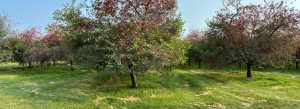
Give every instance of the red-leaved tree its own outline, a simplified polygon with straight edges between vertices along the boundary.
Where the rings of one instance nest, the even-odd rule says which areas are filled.
[[[41,43],[45,45],[45,48],[43,49],[47,49],[47,52],[43,54],[43,56],[41,58],[41,65],[46,61],[52,61],[54,66],[56,65],[56,61],[61,60],[66,60],[68,56],[67,47],[66,49],[66,44],[64,42],[63,38],[61,34],[63,30],[64,29],[56,24],[58,23],[50,23],[47,28],[47,32],[41,40]]]
[[[113,70],[121,72],[128,72],[131,76],[132,83],[132,87],[137,87],[136,78],[137,73],[146,73],[150,69],[170,68],[171,66],[184,60],[185,48],[186,48],[180,39],[180,35],[182,31],[182,22],[180,17],[176,13],[176,0],[95,0],[93,6],[96,14],[96,18],[103,21],[108,21],[104,23],[108,26],[108,39],[112,46],[112,52],[110,61],[108,66],[113,68]]]
[[[21,39],[24,46],[24,54],[22,54],[22,62],[20,63],[25,63],[27,62],[29,66],[29,68],[32,68],[32,64],[34,60],[35,54],[36,52],[37,54],[37,50],[35,46],[35,43],[41,36],[40,32],[35,28],[31,28],[25,31],[20,34],[20,39]]]
[[[250,4],[246,5],[242,4],[241,0],[227,0],[223,3],[225,4],[224,8],[217,12],[217,14],[209,24],[211,32],[216,33],[221,39],[225,41],[227,48],[235,53],[240,55],[242,60],[246,63],[247,67],[247,77],[251,77],[251,67],[256,63],[269,63],[275,66],[283,64],[289,64],[293,58],[293,53],[294,55],[296,45],[295,40],[295,30],[299,30],[300,16],[299,11],[289,7],[286,1],[270,1],[263,4]]]

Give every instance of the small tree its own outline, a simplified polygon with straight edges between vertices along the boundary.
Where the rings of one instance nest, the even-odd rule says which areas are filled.
[[[24,65],[25,63],[23,59],[25,52],[25,46],[22,41],[20,37],[19,38],[18,34],[15,34],[10,37],[6,39],[8,40],[8,41],[12,51],[12,61],[19,62],[20,65]]]
[[[40,32],[35,28],[30,28],[32,29],[29,29],[25,31],[20,34],[20,38],[23,44],[23,47],[21,44],[18,48],[21,50],[17,52],[22,54],[18,54],[18,56],[22,56],[22,63],[26,62],[28,63],[28,67],[31,68],[32,68],[32,65],[35,59],[35,55],[37,51],[36,45],[35,47],[36,42],[40,36]]]
[[[102,29],[97,25],[103,26],[101,24],[102,21],[96,21],[89,18],[83,15],[82,12],[83,8],[86,8],[81,4],[77,5],[75,0],[72,0],[72,3],[65,5],[64,9],[58,10],[54,13],[54,18],[58,23],[58,27],[59,25],[62,30],[63,31],[59,32],[63,39],[63,44],[68,54],[69,61],[71,65],[71,70],[73,71],[74,70],[73,66],[74,62],[83,63],[92,63],[89,65],[94,65],[96,66],[100,64],[105,64],[104,57],[107,57],[102,55],[101,54],[102,51],[101,46],[103,41],[101,37],[100,37],[102,33]],[[104,63],[93,63],[91,62],[95,62],[96,59],[98,62],[102,62]],[[101,57],[102,56],[104,58],[96,58],[97,56]],[[94,28],[99,27],[98,30]]]
[[[63,28],[59,26],[55,23],[51,23],[53,24],[48,25],[47,30],[47,32],[45,36],[41,39],[41,43],[45,45],[44,49],[48,51],[44,54],[43,62],[44,61],[48,60],[49,62],[52,61],[54,66],[56,65],[56,61],[61,60],[66,60],[68,56],[68,54],[67,49],[62,36],[61,33],[63,32]],[[48,55],[45,55],[46,54]]]
[[[34,58],[33,58],[35,62],[40,63],[40,67],[41,66],[45,65],[43,64],[50,61],[50,53],[49,55],[50,51],[48,47],[47,47],[46,43],[41,42],[43,41],[38,41],[37,43],[36,41],[34,48],[33,46],[32,51],[34,51]]]
[[[0,13],[0,63],[2,62],[6,62],[10,60],[11,54],[11,49],[8,43],[7,38],[9,36],[10,28],[8,16],[5,14]]]
[[[189,59],[188,60],[188,61],[190,67],[191,60],[197,61],[198,63],[198,67],[201,68],[201,64],[204,58],[204,53],[203,44],[206,42],[204,42],[206,39],[203,33],[202,33],[198,30],[192,30],[185,38],[185,40],[189,41],[191,43],[191,47],[188,51],[188,54],[187,55]]]

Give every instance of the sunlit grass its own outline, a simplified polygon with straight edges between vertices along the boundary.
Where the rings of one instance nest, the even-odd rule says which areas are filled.
[[[78,109],[97,108],[186,108],[212,108],[216,109],[231,108],[278,108],[282,109],[293,108],[300,108],[300,74],[294,71],[289,73],[289,72],[277,70],[265,71],[254,71],[253,79],[245,78],[244,70],[239,69],[215,70],[204,69],[200,70],[192,68],[179,68],[174,70],[172,74],[160,74],[152,73],[146,76],[138,76],[139,88],[135,89],[129,88],[130,82],[129,75],[122,74],[119,83],[106,85],[108,84],[98,83],[106,80],[98,80],[104,78],[108,75],[100,71],[90,70],[82,70],[78,69],[72,73],[68,66],[63,65],[48,67],[36,67],[33,69],[20,69],[17,64],[9,64],[0,66],[0,108],[15,108],[22,109],[51,108],[55,109],[66,108]]]

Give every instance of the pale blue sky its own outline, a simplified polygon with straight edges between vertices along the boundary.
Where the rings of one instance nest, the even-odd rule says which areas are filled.
[[[0,3],[0,11],[3,11],[7,13],[10,17],[13,22],[14,23],[13,28],[21,31],[28,28],[33,27],[37,27],[41,29],[43,29],[48,23],[52,22],[52,16],[53,12],[57,9],[60,9],[64,6],[62,5],[69,2],[72,0],[1,0]],[[192,28],[197,28],[202,30],[206,28],[206,21],[214,16],[216,11],[220,9],[222,6],[222,0],[178,0],[179,12],[181,12],[183,16],[182,15],[184,22],[185,20],[185,30],[187,31],[191,29]],[[255,3],[261,2],[264,0],[243,0],[248,2]],[[300,9],[300,0],[299,0],[293,5],[297,8]]]
[[[223,7],[223,3],[221,2],[224,0],[178,0],[179,12],[181,12],[183,16],[183,18],[185,22],[185,34],[191,29],[196,29],[205,30],[207,26],[206,23],[206,21],[210,19],[215,15],[216,15],[216,11]],[[291,0],[289,1],[293,2],[292,6],[298,9],[300,9],[300,0]],[[262,3],[265,1],[263,0],[242,0],[246,3],[254,3],[252,4],[258,3]]]

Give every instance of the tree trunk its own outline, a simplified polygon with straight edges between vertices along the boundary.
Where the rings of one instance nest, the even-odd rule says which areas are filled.
[[[31,61],[28,62],[29,66],[27,67],[32,68]]]
[[[47,67],[50,67],[51,65],[51,61],[48,61],[47,63]]]
[[[250,77],[248,78],[252,77],[251,73],[251,69],[252,65],[251,63],[247,63],[247,77]]]
[[[199,70],[201,67],[202,60],[199,60],[198,63]]]
[[[296,61],[296,68],[298,71],[299,67],[299,63],[300,62]]]
[[[137,87],[136,74],[133,72],[130,73],[131,76],[132,88],[137,88],[138,86]]]
[[[131,70],[131,69],[133,65],[131,64],[129,64],[128,67],[130,71],[130,74],[132,85],[131,87],[133,88],[137,88],[138,84],[137,86],[137,80],[136,82],[137,78],[136,80],[136,73],[135,75],[134,71]]]
[[[73,61],[72,59],[70,63],[71,67],[71,71],[74,71],[73,65]]]
[[[239,68],[242,68],[242,62],[239,62]]]
[[[41,60],[40,64],[41,68],[43,66],[43,62]]]
[[[56,66],[56,61],[53,61],[53,66]]]
[[[192,60],[188,59],[188,64],[190,68],[191,65],[191,61]]]

